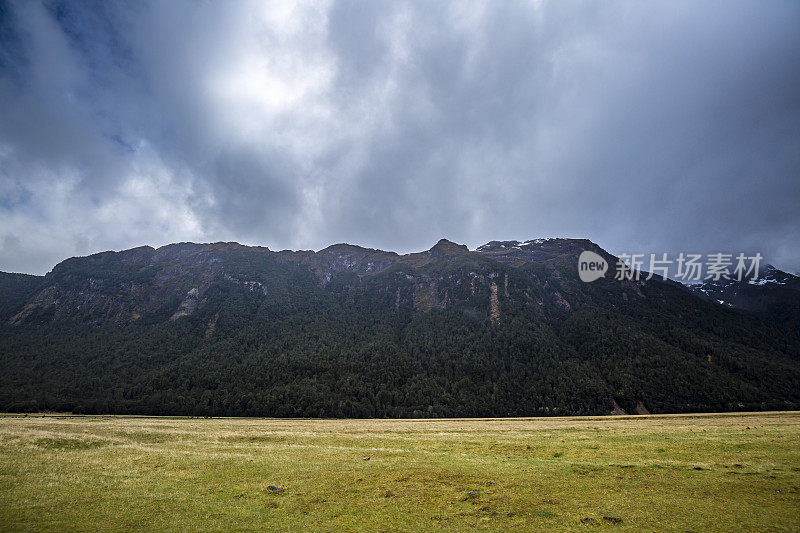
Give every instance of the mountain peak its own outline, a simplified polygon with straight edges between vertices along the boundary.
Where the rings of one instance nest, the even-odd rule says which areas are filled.
[[[458,244],[443,238],[438,241],[429,251],[431,254],[439,256],[449,255],[453,255],[468,252],[469,250],[467,246],[462,244]]]
[[[514,240],[506,241],[492,241],[476,248],[476,252],[482,255],[499,261],[515,263],[527,262],[548,263],[555,261],[577,264],[577,258],[582,251],[589,250],[599,254],[609,260],[613,257],[596,244],[587,239],[555,238],[538,238],[522,242]]]

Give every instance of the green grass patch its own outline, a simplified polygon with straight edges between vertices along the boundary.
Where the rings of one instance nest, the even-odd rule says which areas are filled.
[[[36,447],[48,450],[63,450],[67,451],[82,450],[89,450],[98,448],[109,445],[108,441],[91,439],[67,438],[37,438],[33,443]]]
[[[128,530],[141,531],[229,530],[458,531],[478,529],[503,531],[612,529],[631,531],[705,531],[800,530],[800,413],[764,413],[727,415],[475,420],[334,420],[200,419],[100,417],[0,417],[0,531]]]

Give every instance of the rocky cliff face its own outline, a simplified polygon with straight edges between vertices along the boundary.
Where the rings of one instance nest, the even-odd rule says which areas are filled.
[[[71,320],[95,324],[122,324],[139,320],[143,317],[157,317],[166,318],[181,313],[188,314],[189,308],[197,308],[190,301],[200,299],[203,293],[223,275],[218,254],[225,251],[229,245],[199,245],[187,243],[166,246],[158,249],[143,247],[121,252],[106,252],[81,258],[71,258],[59,264],[41,280],[39,288],[9,320],[12,325],[52,320],[63,321]]]
[[[586,249],[602,255],[613,265],[616,258],[587,239],[537,239],[525,241],[492,241],[471,251],[465,246],[443,239],[426,251],[404,255],[347,244],[335,244],[320,251],[271,251],[267,248],[227,243],[200,244],[180,243],[158,248],[142,247],[120,252],[107,252],[65,260],[44,277],[0,273],[0,282],[5,282],[4,298],[0,300],[0,317],[12,325],[53,320],[75,320],[93,324],[123,324],[144,320],[174,320],[194,314],[208,304],[207,291],[220,285],[236,287],[267,300],[286,297],[289,283],[299,275],[323,288],[336,281],[330,290],[369,290],[392,295],[387,304],[422,311],[471,302],[495,323],[503,315],[501,301],[517,301],[525,305],[550,306],[570,312],[593,300],[591,285],[578,284],[575,275],[578,255]],[[792,322],[800,315],[800,279],[768,266],[757,282],[716,281],[688,287],[690,291],[707,301]],[[624,302],[645,298],[642,288],[647,283],[659,287],[660,281],[620,281],[604,287]],[[483,305],[477,305],[476,298],[485,300]]]
[[[302,251],[273,252],[266,248],[241,246],[235,243],[196,244],[192,243],[173,244],[157,249],[144,247],[118,252],[106,252],[64,261],[36,283],[36,290],[6,305],[15,312],[6,318],[10,324],[17,325],[33,321],[72,319],[94,324],[123,324],[145,319],[156,320],[175,319],[193,314],[207,304],[206,293],[216,284],[233,285],[268,298],[272,296],[269,286],[284,285],[299,269],[312,276],[320,286],[325,287],[338,276],[345,275],[341,281],[380,290],[376,276],[391,270],[390,284],[396,284],[394,306],[406,304],[419,311],[445,307],[465,298],[472,298],[476,291],[487,294],[486,308],[496,321],[500,314],[495,281],[503,273],[505,281],[503,296],[509,299],[507,266],[562,260],[568,265],[584,247],[599,248],[588,241],[531,241],[513,246],[492,242],[471,253],[465,246],[442,239],[428,251],[404,255],[346,244],[333,245],[318,252]],[[467,271],[462,268],[445,276],[437,275],[437,265],[472,266]],[[552,295],[563,307],[565,298],[555,290]],[[541,286],[537,298],[543,304],[546,286]],[[274,295],[285,293],[278,286]],[[470,295],[463,293],[469,285]],[[530,287],[525,298],[531,298]]]

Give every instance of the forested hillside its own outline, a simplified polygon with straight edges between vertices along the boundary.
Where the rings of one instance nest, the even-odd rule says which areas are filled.
[[[604,414],[621,409],[631,413],[777,409],[800,408],[800,336],[785,323],[704,300],[672,282],[599,280],[586,284],[577,279],[577,256],[585,249],[612,257],[589,240],[551,240],[492,242],[474,251],[444,240],[426,252],[404,255],[341,244],[316,252],[273,251],[231,243],[170,245],[157,249],[146,247],[65,260],[44,277],[2,274],[0,281],[0,410],[193,415],[245,415],[295,417],[412,417]]]

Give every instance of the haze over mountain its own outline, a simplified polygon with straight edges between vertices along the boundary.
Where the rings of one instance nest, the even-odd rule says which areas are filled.
[[[798,278],[771,269],[761,283],[747,284],[748,298],[717,297],[710,285],[688,288],[668,280],[614,280],[611,273],[589,284],[578,280],[577,255],[589,249],[613,263],[616,259],[596,244],[584,239],[538,239],[526,241],[493,241],[473,250],[444,239],[425,252],[402,254],[340,243],[318,251],[277,251],[231,243],[198,244],[186,243],[102,253],[64,260],[43,277],[0,273],[0,411],[48,410],[114,413],[218,415],[389,417],[454,416],[512,416],[800,408],[800,345],[796,307],[781,305],[771,291],[779,285],[784,301],[797,303]],[[750,306],[753,300],[775,305]]]

